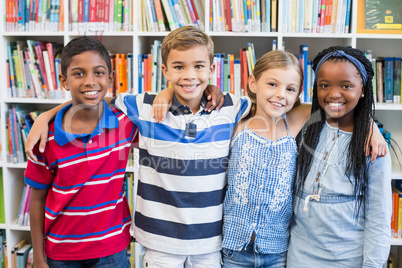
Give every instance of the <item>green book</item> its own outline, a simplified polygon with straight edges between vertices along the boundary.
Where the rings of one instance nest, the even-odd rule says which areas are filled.
[[[365,0],[365,29],[378,30],[402,30],[402,5],[400,0]]]

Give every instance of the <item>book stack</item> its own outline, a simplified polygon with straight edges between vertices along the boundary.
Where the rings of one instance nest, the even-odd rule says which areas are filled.
[[[10,163],[22,163],[26,160],[24,151],[25,142],[34,120],[39,114],[39,112],[30,112],[17,109],[14,105],[7,111],[6,134],[6,139],[7,161]]]
[[[393,188],[392,189],[392,208],[391,227],[391,237],[394,238],[402,238],[402,180],[395,180],[395,184]]]
[[[6,61],[8,78],[7,85],[7,93],[8,97],[36,98],[41,99],[43,98],[54,99],[64,98],[66,95],[59,82],[58,77],[61,71],[61,64],[60,59],[62,46],[55,43],[30,40],[25,41],[7,42],[7,53],[8,57]]]
[[[30,224],[30,202],[31,188],[29,185],[25,185],[23,191],[21,199],[19,208],[18,219],[17,224],[21,226],[29,226]]]
[[[210,0],[210,12],[209,16],[210,26],[210,30],[213,31],[254,32],[273,32],[277,31],[277,22],[278,0],[249,0],[245,1],[239,0]]]
[[[109,88],[109,93],[108,91],[107,96],[115,96],[121,93],[134,93],[133,66],[133,54],[131,53],[123,54],[125,53],[112,53],[110,54],[112,66],[113,82]]]
[[[151,46],[151,54],[140,54],[138,57],[138,93],[146,92],[150,92],[157,93],[168,86],[167,82],[165,78],[162,73],[161,42],[161,40],[154,40],[154,42]]]
[[[371,61],[374,71],[373,85],[374,97],[375,101],[379,103],[393,103],[398,104],[402,103],[401,99],[402,77],[401,75],[402,71],[401,57],[381,57],[373,58],[372,55],[371,50],[367,50],[365,53],[367,58]]]
[[[27,31],[31,32],[34,31],[45,31],[47,32],[64,31],[64,0],[6,0],[5,3],[6,10],[5,14],[6,20],[6,31],[16,31],[20,32]]]
[[[70,0],[69,19],[69,24],[68,26],[70,31],[75,31],[84,32],[89,31],[93,32],[122,31],[132,31],[134,6],[132,0]]]
[[[351,0],[283,0],[283,13],[282,22],[283,32],[300,33],[336,33],[338,34],[349,33],[350,27],[351,6],[352,2]]]
[[[171,31],[185,25],[192,25],[204,31],[204,13],[203,15],[204,5],[203,0],[139,0],[139,9],[138,16],[139,30],[142,31],[156,32]]]

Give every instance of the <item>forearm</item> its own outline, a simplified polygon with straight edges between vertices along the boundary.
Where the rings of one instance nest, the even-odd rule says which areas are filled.
[[[32,243],[34,249],[33,254],[34,252],[34,263],[42,263],[46,262],[45,258],[44,247],[44,229],[45,207],[45,199],[33,197],[30,201],[30,224]],[[32,189],[33,192],[37,190]]]

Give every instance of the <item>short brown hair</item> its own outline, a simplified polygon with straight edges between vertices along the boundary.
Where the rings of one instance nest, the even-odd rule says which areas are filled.
[[[200,45],[205,46],[209,54],[210,63],[213,64],[214,52],[214,44],[211,38],[206,34],[197,28],[193,26],[183,26],[171,32],[164,38],[162,43],[161,48],[162,63],[166,65],[167,61],[168,55],[172,49],[182,50],[187,50],[195,46]]]

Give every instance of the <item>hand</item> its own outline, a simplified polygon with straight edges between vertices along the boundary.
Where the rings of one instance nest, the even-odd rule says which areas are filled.
[[[366,157],[370,155],[371,153],[371,162],[373,162],[377,157],[381,157],[385,156],[388,152],[388,144],[380,132],[377,125],[374,122],[372,125],[373,130],[373,134],[370,143],[366,143],[365,154],[366,152]]]
[[[204,112],[205,111],[211,112],[214,109],[218,110],[223,106],[224,102],[224,96],[221,90],[217,87],[213,85],[208,85],[205,91],[204,90],[204,95],[206,96],[209,101],[207,103],[204,108]]]
[[[33,161],[37,161],[37,158],[33,152],[33,147],[38,143],[36,142],[40,141],[39,147],[39,151],[43,153],[44,151],[48,135],[48,123],[53,119],[53,115],[50,119],[48,114],[46,112],[41,114],[36,118],[27,138],[25,148],[25,152],[29,158],[33,160]]]
[[[153,102],[151,114],[152,116],[155,120],[155,122],[160,123],[164,120],[165,120],[166,115],[172,105],[172,102],[174,93],[173,89],[169,88],[165,88],[167,89],[162,90],[156,97]]]

